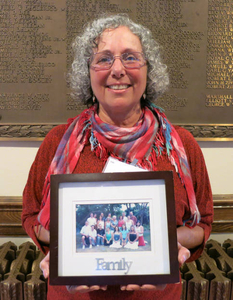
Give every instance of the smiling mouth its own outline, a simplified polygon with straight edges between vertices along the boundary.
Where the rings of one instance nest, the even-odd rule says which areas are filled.
[[[115,90],[121,90],[126,89],[130,87],[130,85],[124,85],[126,84],[122,85],[109,85],[108,88]]]

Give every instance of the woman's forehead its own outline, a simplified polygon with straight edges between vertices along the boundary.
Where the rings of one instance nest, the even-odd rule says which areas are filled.
[[[111,28],[105,29],[96,41],[98,47],[94,49],[98,51],[108,50],[110,51],[119,48],[124,51],[124,47],[126,49],[131,49],[135,51],[142,51],[142,48],[140,40],[138,36],[131,32],[131,31],[128,27],[124,26],[120,26],[116,28]]]

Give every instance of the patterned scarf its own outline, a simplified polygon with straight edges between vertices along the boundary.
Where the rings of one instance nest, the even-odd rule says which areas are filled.
[[[174,167],[185,187],[188,196],[191,215],[190,219],[184,222],[188,227],[193,227],[200,221],[200,214],[197,207],[195,194],[192,181],[191,174],[186,154],[179,135],[163,113],[161,109],[150,103],[150,106],[143,109],[143,113],[139,121],[133,127],[127,128],[119,127],[102,122],[97,113],[97,105],[83,111],[80,115],[73,119],[68,120],[68,128],[63,136],[52,161],[45,179],[41,209],[38,218],[38,222],[44,226],[49,231],[50,215],[50,175],[55,174],[69,174],[73,172],[78,162],[81,153],[88,140],[91,144],[91,149],[101,160],[106,161],[109,155],[127,163],[137,162],[137,165],[148,170],[156,170],[157,160],[164,152]]]

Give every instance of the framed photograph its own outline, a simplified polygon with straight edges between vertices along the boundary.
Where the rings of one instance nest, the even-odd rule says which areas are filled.
[[[179,281],[179,270],[176,231],[176,224],[173,175],[171,171],[139,172],[116,173],[52,175],[51,179],[50,262],[50,285],[86,285],[157,284],[174,283]]]

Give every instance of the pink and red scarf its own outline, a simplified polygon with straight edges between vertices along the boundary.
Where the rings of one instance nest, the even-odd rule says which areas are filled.
[[[144,108],[143,113],[139,121],[132,128],[124,128],[104,123],[97,115],[97,105],[83,111],[80,115],[73,119],[68,120],[68,127],[59,145],[49,168],[45,181],[43,191],[43,197],[41,206],[41,210],[38,216],[38,222],[44,226],[49,231],[50,217],[50,175],[55,174],[68,174],[73,173],[79,159],[81,153],[85,145],[89,142],[91,143],[91,148],[100,159],[106,161],[109,156],[117,158],[128,163],[137,162],[137,165],[148,170],[156,170],[157,159],[165,152],[179,175],[185,187],[188,196],[191,215],[190,219],[185,221],[185,224],[191,227],[195,226],[200,220],[200,215],[196,203],[196,199],[189,166],[186,154],[179,135],[163,113],[161,109],[153,105]]]

